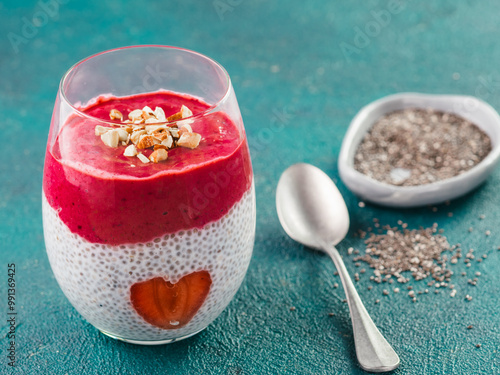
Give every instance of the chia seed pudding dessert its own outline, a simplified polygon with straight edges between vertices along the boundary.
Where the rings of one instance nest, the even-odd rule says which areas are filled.
[[[101,95],[68,116],[55,135],[51,133],[58,127],[52,127],[46,154],[42,198],[45,242],[49,259],[56,278],[65,295],[84,318],[104,333],[116,338],[143,344],[172,342],[195,334],[212,322],[228,304],[240,286],[250,262],[255,234],[255,199],[252,170],[248,146],[242,126],[222,111],[209,111],[211,106],[199,98],[170,91],[162,91],[121,97]]]

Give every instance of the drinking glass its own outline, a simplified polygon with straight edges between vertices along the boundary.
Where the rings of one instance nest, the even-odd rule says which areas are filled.
[[[249,265],[254,243],[256,214],[253,174],[243,122],[229,76],[222,66],[208,57],[186,49],[164,46],[133,46],[102,52],[78,62],[62,78],[56,100],[48,138],[44,170],[42,201],[45,245],[52,270],[63,292],[79,313],[91,324],[108,336],[136,344],[163,344],[189,337],[204,329],[224,310],[239,288]],[[153,162],[153,148],[136,149],[143,157],[124,152],[131,144],[129,139],[146,128],[140,138],[150,135],[151,125],[163,127],[152,134],[165,128],[173,135],[183,132],[202,136],[197,148],[181,147],[180,137],[169,149],[167,160]],[[161,107],[166,119],[140,124],[126,115],[136,109],[146,117]],[[121,134],[117,145],[111,144],[106,132]],[[120,116],[111,114],[111,107],[121,108]],[[184,105],[193,112],[184,112]]]

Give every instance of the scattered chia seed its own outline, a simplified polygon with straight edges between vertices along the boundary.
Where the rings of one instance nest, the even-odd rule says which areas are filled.
[[[479,348],[481,347],[481,344],[476,344],[476,347]]]
[[[296,308],[292,306],[291,308],[290,306],[290,311],[295,311],[296,309]]]
[[[358,204],[358,205],[360,208],[364,208],[366,206],[364,202],[360,201]]]
[[[406,283],[410,280],[401,274],[406,271],[410,271],[415,280],[421,280],[430,276],[435,280],[440,282],[449,280],[453,272],[447,268],[447,257],[442,256],[442,252],[452,250],[445,236],[436,233],[438,224],[434,224],[431,228],[415,230],[405,229],[402,222],[399,227],[384,226],[386,234],[372,234],[365,240],[366,248],[364,256],[354,257],[354,262],[364,261],[374,268],[374,276],[373,281],[380,283],[393,277],[400,283]]]
[[[491,141],[488,135],[471,122],[455,114],[428,109],[410,108],[389,113],[383,116],[376,122],[366,135],[358,147],[354,159],[354,169],[378,181],[394,185],[405,186],[413,186],[427,184],[456,176],[472,168],[484,159],[491,150]]]
[[[334,288],[338,288],[339,286],[339,284],[338,283],[334,283],[333,286]]]
[[[472,329],[473,327],[474,326],[471,325],[467,326],[467,329]]]

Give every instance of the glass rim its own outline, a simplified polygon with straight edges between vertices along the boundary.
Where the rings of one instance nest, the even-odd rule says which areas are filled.
[[[150,44],[152,45],[137,45],[120,47],[99,52],[89,56],[79,61],[70,67],[63,76],[59,85],[59,92],[62,98],[78,115],[100,122],[115,125],[123,125],[130,126],[131,122],[124,122],[124,120],[117,122],[96,117],[88,114],[77,108],[67,97],[64,89],[64,85],[69,76],[76,68],[85,63],[85,62],[101,55],[112,53],[123,50],[129,49],[154,48],[168,50],[177,50],[201,57],[216,66],[222,72],[226,79],[226,88],[221,98],[208,108],[189,117],[184,118],[181,120],[194,120],[210,113],[224,102],[230,94],[232,85],[229,75],[223,66],[215,60],[205,55],[192,50],[174,46]],[[154,123],[154,125],[167,124],[176,124],[179,120],[167,121]]]

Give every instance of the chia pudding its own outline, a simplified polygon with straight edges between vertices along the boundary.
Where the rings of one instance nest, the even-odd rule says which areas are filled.
[[[42,197],[44,230],[47,252],[54,274],[65,295],[84,318],[104,333],[127,341],[143,343],[162,343],[184,338],[199,332],[214,320],[228,304],[240,286],[250,262],[255,234],[255,198],[249,150],[244,132],[223,111],[207,112],[210,106],[201,100],[184,94],[161,91],[125,97],[98,97],[74,114],[69,115],[57,134],[49,134],[49,144],[46,154]],[[97,137],[99,119],[126,128],[121,118],[109,119],[112,111],[126,115],[137,108],[159,108],[167,116],[175,116],[181,107],[190,109],[195,116],[185,122],[201,139],[196,147],[171,147],[167,159],[157,163],[152,148],[142,150],[142,154],[152,162],[124,155],[124,145],[109,147],[102,137]]]

